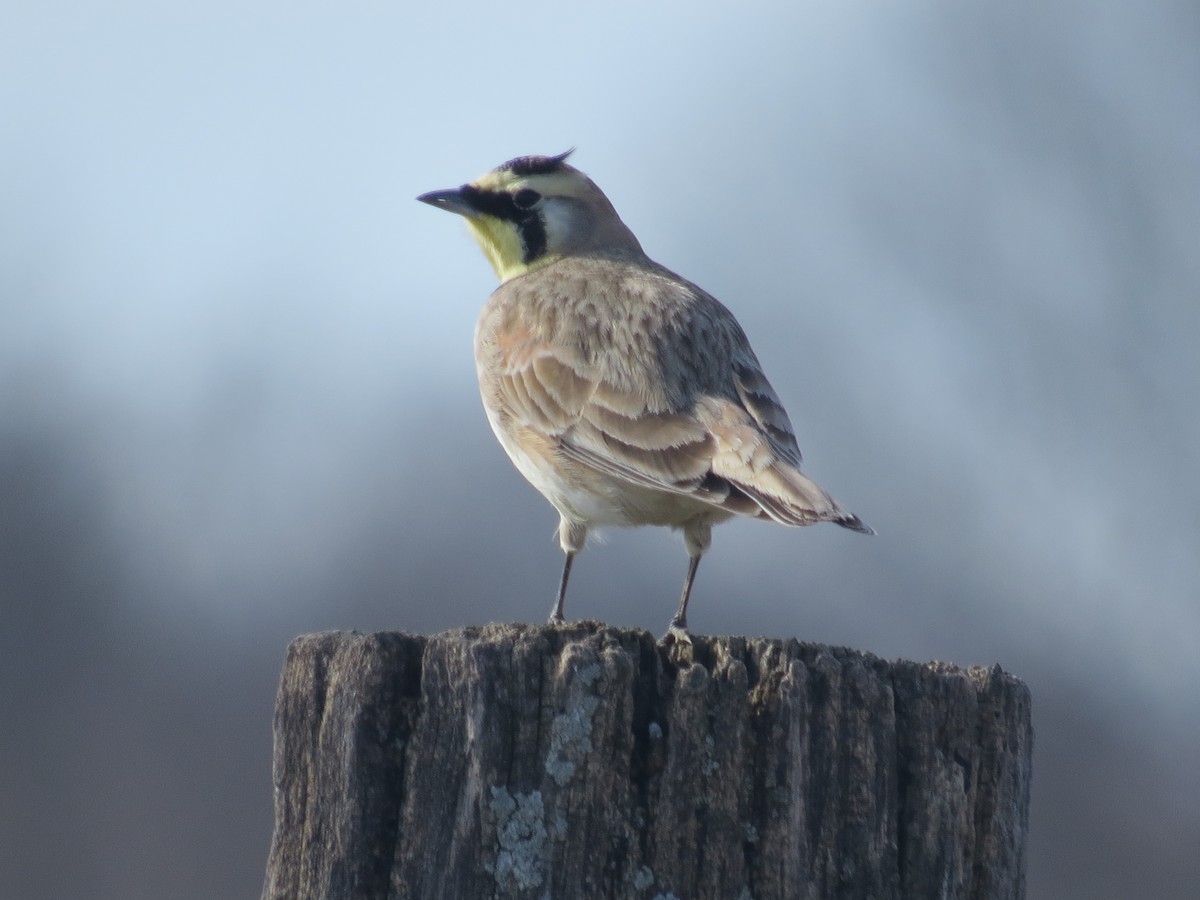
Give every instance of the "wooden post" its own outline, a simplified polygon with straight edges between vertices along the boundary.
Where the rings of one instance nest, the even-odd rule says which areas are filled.
[[[779,640],[695,637],[691,661],[672,656],[648,634],[582,621],[562,628],[496,625],[435,635],[327,633],[300,637],[290,646],[277,698],[274,765],[276,823],[263,896],[267,900],[512,898],[690,900],[770,900],[774,898],[1023,898],[1032,737],[1029,694],[1024,684],[1000,670],[885,661],[852,650]]]

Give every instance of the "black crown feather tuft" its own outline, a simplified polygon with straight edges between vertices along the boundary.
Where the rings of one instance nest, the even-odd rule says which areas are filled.
[[[550,174],[562,169],[566,158],[574,151],[574,147],[560,154],[553,156],[525,156],[512,159],[500,166],[500,170],[509,171],[518,176],[524,176]]]

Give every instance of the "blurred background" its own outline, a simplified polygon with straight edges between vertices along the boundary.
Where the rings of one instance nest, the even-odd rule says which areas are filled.
[[[702,285],[735,310],[797,426],[809,473],[880,532],[872,540],[832,527],[795,530],[744,521],[719,527],[693,594],[691,624],[698,633],[792,636],[901,657],[1005,666],[1031,686],[1037,734],[1028,874],[1031,899],[1200,896],[1200,353],[1200,7],[1191,2],[825,3],[608,3],[602,13],[564,4],[84,3],[8,4],[0,55],[0,898],[256,898],[271,837],[271,707],[284,651],[293,635],[327,628],[432,632],[470,623],[544,620],[560,571],[553,510],[518,476],[492,437],[478,403],[471,350],[473,322],[495,279],[461,221],[414,202],[416,193],[460,184],[512,156],[579,148],[572,161],[598,181],[652,256]],[[567,614],[663,632],[687,561],[677,535],[643,528],[593,543],[576,564]]]

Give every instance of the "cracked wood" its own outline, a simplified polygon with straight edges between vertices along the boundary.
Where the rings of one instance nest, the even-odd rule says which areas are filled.
[[[497,625],[432,635],[330,633],[299,637],[289,649],[279,691],[275,725],[275,829],[263,895],[266,900],[322,898],[676,898],[680,900],[771,900],[775,898],[1022,898],[1024,893],[1031,748],[1030,699],[1025,685],[996,667],[989,669],[887,661],[848,649],[764,639],[694,637],[694,659],[680,663],[645,633],[582,622],[559,628]]]

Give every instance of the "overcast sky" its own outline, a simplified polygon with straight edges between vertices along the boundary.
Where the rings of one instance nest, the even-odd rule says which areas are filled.
[[[418,192],[460,184],[514,155],[579,148],[571,161],[597,180],[653,257],[710,290],[738,315],[797,428],[808,472],[880,533],[872,540],[834,528],[791,530],[750,521],[718,527],[688,617],[697,632],[801,637],[901,657],[1002,665],[1031,684],[1037,729],[1030,898],[1193,897],[1200,880],[1200,700],[1200,353],[1200,12],[1190,3],[1018,3],[607,4],[601,13],[558,4],[282,4],[42,3],[7,9],[0,33],[0,541],[0,795],[0,896],[216,899],[257,893],[270,837],[270,718],[275,679],[290,637],[323,628],[436,630],[493,620],[542,621],[561,567],[552,509],[511,469],[479,410],[470,345],[475,318],[495,279],[461,222],[413,201]],[[590,546],[575,565],[567,614],[663,631],[687,562],[677,535],[639,529]]]

